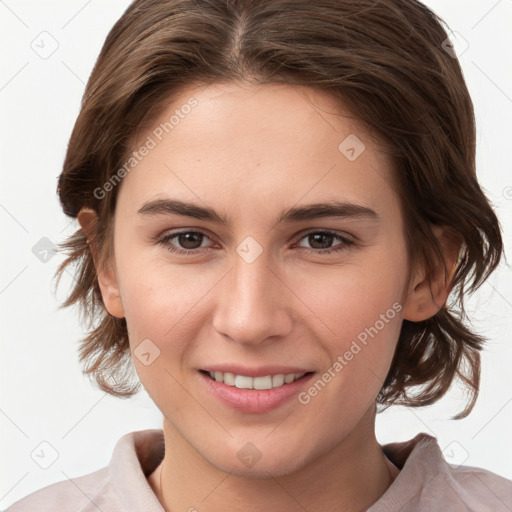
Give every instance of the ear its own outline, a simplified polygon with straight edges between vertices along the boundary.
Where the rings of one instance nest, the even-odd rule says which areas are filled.
[[[435,266],[429,281],[426,277],[426,271],[424,267],[417,269],[410,284],[404,304],[403,315],[404,319],[414,322],[422,321],[432,317],[443,307],[451,291],[453,278],[458,264],[458,257],[461,246],[461,239],[454,231],[446,227],[433,226],[432,230],[439,242],[444,261],[439,261]]]
[[[118,281],[113,262],[108,262],[106,266],[99,265],[101,261],[99,256],[100,252],[97,243],[96,232],[98,219],[97,214],[94,210],[87,208],[82,208],[78,214],[77,219],[88,240],[89,247],[91,251],[96,269],[98,278],[98,282],[101,292],[104,305],[110,315],[119,318],[124,318],[125,314],[120,295]]]

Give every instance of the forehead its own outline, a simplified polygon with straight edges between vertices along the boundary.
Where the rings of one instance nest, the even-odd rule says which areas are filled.
[[[390,207],[397,199],[392,183],[390,162],[376,140],[341,102],[326,92],[310,88],[284,85],[250,85],[217,84],[190,88],[175,96],[148,129],[140,133],[134,144],[135,148],[148,148],[123,180],[119,200],[135,206],[144,201],[163,196],[170,196],[222,205],[223,210],[230,209],[237,215],[249,208],[270,212],[274,204],[278,211],[286,204],[342,199],[376,208]]]

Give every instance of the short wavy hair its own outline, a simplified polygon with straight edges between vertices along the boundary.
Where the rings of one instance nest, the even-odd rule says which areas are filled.
[[[411,264],[424,263],[428,277],[443,254],[431,227],[444,226],[456,233],[462,243],[448,301],[433,317],[419,323],[404,320],[391,367],[376,400],[383,409],[394,403],[415,406],[431,404],[444,395],[457,378],[470,394],[466,406],[455,418],[467,416],[473,407],[479,391],[480,353],[485,340],[469,328],[464,310],[463,297],[478,288],[499,263],[503,249],[499,222],[477,180],[475,166],[475,122],[472,102],[443,21],[418,0],[134,0],[109,33],[86,87],[58,183],[58,193],[64,212],[74,218],[84,206],[97,212],[98,222],[91,238],[100,251],[99,266],[105,265],[112,256],[112,229],[118,186],[101,195],[94,193],[108,181],[125,161],[137,132],[152,123],[178,92],[194,85],[220,83],[283,84],[309,86],[326,91],[346,104],[355,116],[379,136],[391,158],[405,223],[406,239]],[[95,265],[85,232],[80,228],[60,246],[67,256],[57,270],[58,283],[67,266],[76,266],[76,281],[62,307],[78,304],[82,319],[87,321],[88,335],[80,342],[80,359],[85,373],[94,378],[100,389],[117,396],[131,397],[141,386],[134,377],[126,321],[109,315],[102,301]]]

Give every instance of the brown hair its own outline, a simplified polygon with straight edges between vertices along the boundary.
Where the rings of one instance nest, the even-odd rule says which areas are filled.
[[[73,131],[57,189],[65,214],[75,218],[82,207],[92,208],[99,216],[93,239],[101,254],[99,265],[107,264],[112,254],[111,231],[115,209],[117,186],[103,199],[93,192],[106,183],[125,160],[136,132],[156,118],[177,92],[192,85],[225,82],[303,85],[327,91],[347,104],[355,116],[380,136],[391,156],[403,210],[410,262],[425,264],[429,273],[442,254],[432,231],[433,225],[447,226],[463,241],[453,281],[450,306],[444,305],[434,317],[421,322],[404,321],[392,364],[377,400],[383,408],[395,403],[417,406],[432,404],[446,393],[457,376],[471,394],[468,405],[456,418],[469,414],[478,396],[482,339],[465,325],[463,295],[476,289],[498,265],[503,250],[499,222],[477,181],[475,167],[475,123],[472,103],[457,59],[445,49],[448,36],[441,20],[418,0],[137,0],[131,4],[109,33],[88,83]],[[69,253],[57,272],[58,279],[69,265],[77,265],[76,284],[62,307],[78,303],[90,330],[81,343],[80,357],[85,373],[93,376],[101,389],[118,396],[131,396],[141,385],[129,378],[132,372],[126,321],[109,315],[103,304],[93,259],[84,230],[80,229],[60,246]]]

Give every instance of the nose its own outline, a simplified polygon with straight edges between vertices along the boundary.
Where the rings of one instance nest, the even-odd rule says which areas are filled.
[[[276,267],[272,268],[272,263],[265,255],[265,250],[256,260],[249,264],[236,254],[233,266],[221,282],[213,320],[213,327],[220,333],[228,337],[239,344],[256,346],[266,342],[273,342],[278,337],[286,336],[292,329],[291,299],[292,295],[283,281],[279,276]]]

